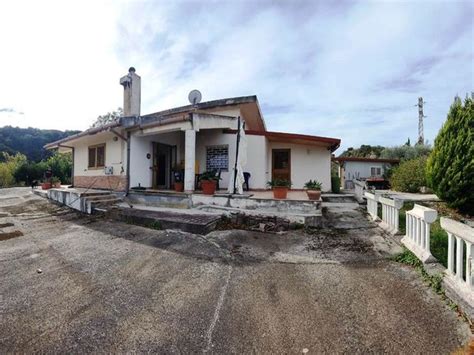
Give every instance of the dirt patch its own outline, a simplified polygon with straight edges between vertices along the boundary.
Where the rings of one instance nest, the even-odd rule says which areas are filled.
[[[6,233],[0,233],[0,241],[4,241],[10,239],[18,237],[23,236],[23,234],[22,232],[17,230],[17,231],[10,232]]]

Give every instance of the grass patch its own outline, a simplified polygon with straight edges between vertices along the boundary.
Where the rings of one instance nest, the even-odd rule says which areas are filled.
[[[448,245],[448,236],[447,232],[442,229],[440,223],[439,217],[431,226],[430,235],[430,246],[431,252],[436,259],[447,269]]]
[[[447,267],[448,245],[448,236],[446,232],[441,228],[440,221],[440,215],[437,219],[431,226],[430,233],[430,248],[431,252],[436,259],[445,267]],[[413,209],[414,205],[414,202],[405,202],[403,206],[399,212],[399,230],[402,234],[406,234],[406,211]]]
[[[414,203],[415,202],[405,202],[399,212],[399,231],[403,234],[407,233],[406,232],[406,211],[413,209]]]
[[[405,247],[403,252],[393,257],[393,260],[400,263],[412,266],[419,272],[422,277],[423,281],[430,287],[438,294],[444,294],[442,287],[442,281],[443,277],[442,274],[430,275],[427,273],[422,262],[410,251],[407,249]]]
[[[146,225],[149,228],[157,230],[161,230],[163,229],[162,226],[161,222],[157,220],[153,221]]]

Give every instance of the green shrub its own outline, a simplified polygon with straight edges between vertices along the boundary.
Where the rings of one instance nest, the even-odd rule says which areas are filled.
[[[22,154],[18,153],[15,155],[10,155],[7,153],[2,153],[2,161],[0,164],[0,187],[7,187],[14,186],[16,181],[14,175],[17,169],[26,162],[26,157]]]
[[[456,98],[450,109],[446,121],[436,137],[433,151],[429,157],[427,165],[427,177],[430,185],[439,197],[448,203],[449,206],[474,215],[474,103],[472,99],[466,98],[463,104],[459,98]]]
[[[390,179],[391,188],[397,191],[406,192],[419,192],[421,186],[426,186],[426,176],[425,172],[426,168],[426,157],[418,157],[420,158],[405,161],[401,163],[398,167],[394,168],[392,173]]]
[[[72,157],[72,153],[61,153],[55,152],[52,156],[47,159],[45,163],[51,170],[54,176],[58,177],[63,184],[71,184],[72,164],[73,166]]]
[[[337,176],[332,176],[331,179],[331,188],[333,193],[340,193],[340,189],[341,185],[340,178]]]
[[[44,174],[47,169],[51,167],[52,174],[60,179],[63,184],[71,184],[72,164],[72,155],[69,153],[58,153],[56,152],[46,160],[39,162],[23,161],[21,165],[17,167],[13,175],[17,183],[31,184],[35,180],[40,181],[44,179]]]

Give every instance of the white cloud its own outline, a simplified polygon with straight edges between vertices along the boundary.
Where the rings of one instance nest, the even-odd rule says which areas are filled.
[[[431,142],[442,123],[454,95],[473,90],[473,7],[469,2],[304,2],[215,2],[91,2],[70,4],[65,2],[28,3],[29,12],[23,2],[1,3],[0,12],[8,11],[7,21],[0,23],[0,40],[8,54],[0,58],[4,85],[0,86],[0,108],[9,107],[25,113],[21,117],[12,113],[0,113],[0,124],[30,125],[45,128],[86,128],[96,116],[121,105],[122,90],[117,80],[131,64],[142,77],[142,112],[147,113],[187,104],[187,93],[196,87],[203,92],[204,100],[254,94],[258,95],[269,129],[341,137],[344,147],[366,144],[396,145],[405,142],[408,136],[415,142],[417,131],[417,97],[422,96],[427,100],[425,135]],[[13,117],[17,122],[5,122]]]

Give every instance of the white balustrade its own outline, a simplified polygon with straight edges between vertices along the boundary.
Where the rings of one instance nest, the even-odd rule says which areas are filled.
[[[399,211],[403,205],[403,201],[396,199],[392,199],[383,197],[379,197],[378,201],[382,204],[382,222],[381,226],[386,229],[390,232],[394,234],[398,233],[399,229]]]
[[[355,180],[354,181],[355,196],[357,200],[357,201],[361,202],[363,201],[364,193],[364,192],[366,185],[365,181]]]
[[[474,228],[464,224],[445,217],[441,217],[441,227],[448,233],[448,265],[447,274],[445,280],[461,297],[469,303],[471,307],[474,307],[474,295],[473,264],[474,252],[473,248],[474,242]]]
[[[437,211],[426,207],[415,204],[413,209],[406,212],[406,235],[401,239],[402,243],[420,259],[424,263],[435,262],[436,260],[432,255],[430,249],[430,225],[437,219]]]
[[[378,200],[379,196],[373,193],[365,192],[364,191],[364,196],[367,200],[367,212],[369,213],[373,220],[377,220],[378,218]]]

